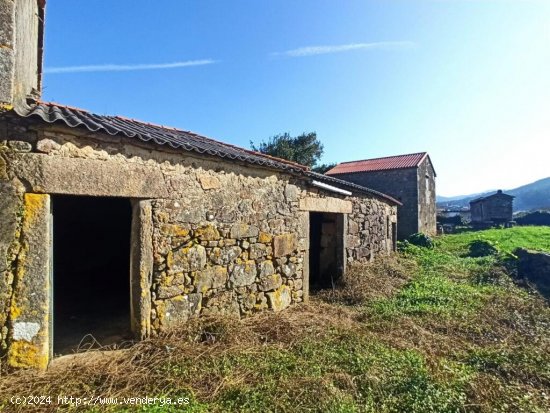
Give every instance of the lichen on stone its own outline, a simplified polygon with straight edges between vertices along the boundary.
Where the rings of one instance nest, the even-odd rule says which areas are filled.
[[[23,340],[18,341],[13,341],[10,343],[7,360],[8,365],[17,368],[36,368],[45,369],[48,364],[48,353],[44,351],[44,349],[37,345]]]
[[[216,227],[213,225],[206,225],[204,226],[199,228],[194,231],[194,236],[202,241],[212,241],[220,239],[220,234]]]

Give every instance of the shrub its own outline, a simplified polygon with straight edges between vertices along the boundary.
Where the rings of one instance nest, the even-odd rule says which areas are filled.
[[[512,281],[508,273],[505,265],[500,266],[492,266],[488,268],[485,266],[481,266],[477,269],[473,270],[471,280],[474,285],[488,285],[503,286],[508,286],[512,285]]]
[[[499,252],[496,246],[493,242],[486,240],[475,240],[469,243],[469,250],[468,257],[480,257],[493,256],[498,255]]]
[[[451,217],[449,217],[441,215],[437,215],[437,223],[442,224],[448,224],[458,226],[462,226],[467,224],[466,220],[460,215],[456,215]]]
[[[408,237],[407,241],[412,244],[420,247],[429,248],[433,248],[434,246],[434,242],[432,238],[425,234],[421,233],[415,233]]]
[[[527,213],[523,215],[516,218],[515,220],[518,225],[531,225],[546,226],[550,226],[550,212],[546,211],[535,211],[533,212]]]

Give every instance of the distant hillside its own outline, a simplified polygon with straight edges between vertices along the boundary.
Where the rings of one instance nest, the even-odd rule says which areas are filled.
[[[505,193],[515,196],[514,203],[514,211],[524,211],[540,209],[546,209],[550,208],[550,177],[510,190],[504,190]],[[473,194],[461,197],[437,197],[437,203],[438,207],[454,207],[459,208],[464,207],[468,207],[471,200],[478,197],[492,194],[496,191],[488,191],[483,193]]]
[[[482,196],[487,193],[496,192],[496,190],[488,190],[490,191],[486,191],[473,194],[469,194],[453,196],[448,197],[442,196],[437,195],[437,203],[449,203],[452,201],[457,201],[462,202],[465,198],[471,199]]]

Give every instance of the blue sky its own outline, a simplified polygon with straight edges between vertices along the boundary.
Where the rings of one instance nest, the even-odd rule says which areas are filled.
[[[428,150],[437,170],[437,192],[445,196],[518,186],[550,175],[550,1],[544,0],[201,0],[146,0],[89,1],[49,0],[46,13],[45,75],[43,99],[84,108],[100,114],[117,114],[189,130],[244,147],[282,132],[298,133],[316,131],[325,147],[324,162],[337,162]]]

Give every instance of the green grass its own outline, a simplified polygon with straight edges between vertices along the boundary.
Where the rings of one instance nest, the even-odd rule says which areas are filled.
[[[463,254],[467,252],[467,247],[470,242],[474,240],[489,240],[496,244],[503,253],[511,253],[516,248],[521,247],[529,249],[544,251],[550,251],[550,227],[543,226],[521,227],[517,227],[502,229],[492,229],[481,231],[471,231],[458,234],[451,234],[438,238],[438,246],[442,250],[457,254]]]
[[[409,245],[403,253],[404,257],[415,260],[419,265],[419,271],[407,285],[392,298],[375,301],[370,305],[379,314],[391,317],[399,315],[424,315],[435,314],[448,317],[458,317],[475,311],[484,305],[484,298],[494,292],[494,287],[481,285],[474,282],[474,274],[487,271],[490,266],[494,265],[494,261],[485,259],[463,259],[438,249],[432,250]]]
[[[434,250],[407,245],[396,259],[389,259],[353,269],[339,292],[321,295],[307,305],[298,306],[279,314],[268,314],[241,320],[209,319],[192,322],[179,331],[138,344],[118,359],[106,358],[90,365],[78,360],[66,368],[41,375],[27,372],[0,377],[0,410],[17,411],[7,401],[6,395],[49,394],[90,394],[116,396],[149,396],[190,397],[190,405],[182,407],[142,406],[80,407],[67,411],[104,412],[343,412],[423,412],[550,412],[550,311],[546,302],[536,293],[516,286],[509,274],[510,260],[508,255],[516,246],[550,251],[550,227],[517,228],[464,233],[437,237]],[[498,246],[500,254],[478,258],[467,257],[468,245],[474,239],[486,239]],[[33,411],[23,407],[18,411]]]
[[[399,412],[403,411],[446,412],[459,411],[460,406],[466,398],[465,388],[470,374],[473,370],[448,364],[453,379],[441,381],[431,373],[424,356],[416,350],[397,349],[376,341],[365,332],[357,331],[350,332],[334,331],[320,340],[304,339],[287,348],[273,348],[241,354],[231,354],[224,358],[224,365],[221,371],[214,367],[217,374],[221,373],[226,377],[240,377],[244,373],[244,378],[226,386],[210,407],[215,410],[253,412],[278,411],[362,412]]]

